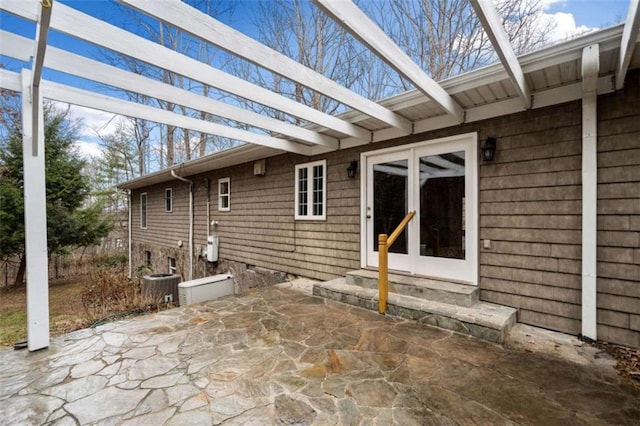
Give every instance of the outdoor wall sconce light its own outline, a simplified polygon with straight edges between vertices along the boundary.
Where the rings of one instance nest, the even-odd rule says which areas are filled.
[[[482,159],[486,162],[490,162],[494,160],[495,153],[496,149],[496,139],[492,137],[488,137],[485,142],[481,149],[482,153]]]
[[[349,166],[347,168],[347,174],[348,178],[352,179],[355,178],[357,169],[358,167],[358,162],[354,160],[355,161],[351,161]]]

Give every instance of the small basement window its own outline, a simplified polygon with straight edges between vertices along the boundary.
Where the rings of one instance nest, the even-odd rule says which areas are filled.
[[[141,193],[140,196],[140,225],[141,229],[146,229],[147,227],[147,193]]]
[[[145,267],[150,268],[151,268],[152,265],[151,264],[152,255],[150,251],[145,251],[145,262],[144,260]]]
[[[218,202],[219,200],[218,209],[220,211],[230,211],[230,178],[228,177],[226,178],[222,178],[218,180]]]
[[[315,162],[295,165],[295,220],[326,220],[326,160],[323,160]]]
[[[173,257],[169,257],[167,258],[168,262],[168,273],[173,274],[175,274],[177,270],[176,263],[176,259]]]
[[[166,188],[165,191],[165,212],[172,212],[172,188]]]

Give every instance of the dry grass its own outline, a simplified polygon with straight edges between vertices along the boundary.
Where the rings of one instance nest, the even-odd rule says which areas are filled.
[[[51,335],[63,334],[89,325],[89,321],[85,317],[81,300],[81,296],[87,277],[79,277],[72,279],[62,279],[51,283],[49,293],[50,321]],[[0,347],[10,346],[19,341],[26,340],[27,336],[26,297],[26,286],[20,286],[1,290],[0,295]]]
[[[54,336],[87,327],[99,321],[105,322],[145,312],[156,312],[174,305],[162,305],[142,296],[138,282],[129,280],[126,275],[124,262],[118,258],[111,262],[107,261],[93,267],[90,273],[84,276],[49,282],[50,334]],[[0,290],[0,348],[10,346],[27,339],[26,296],[26,286],[20,286]]]
[[[597,342],[596,346],[613,356],[618,362],[616,366],[616,369],[621,377],[629,382],[631,385],[640,390],[640,348],[632,348],[604,342]]]

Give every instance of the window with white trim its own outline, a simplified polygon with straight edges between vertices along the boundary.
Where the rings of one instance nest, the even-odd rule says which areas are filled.
[[[295,166],[295,220],[326,220],[326,159],[314,162],[301,164]]]
[[[140,225],[141,229],[146,229],[147,227],[147,193],[146,192],[140,194]]]
[[[230,178],[222,178],[218,180],[218,211],[230,211]]]
[[[176,259],[173,257],[169,257],[167,258],[168,264],[168,273],[171,274],[175,274],[177,270],[176,263]]]
[[[172,212],[172,188],[166,188],[165,191],[165,212]]]

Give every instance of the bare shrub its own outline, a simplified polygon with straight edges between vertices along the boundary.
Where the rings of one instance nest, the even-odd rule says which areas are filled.
[[[99,320],[116,319],[145,312],[155,312],[165,307],[160,305],[150,297],[145,297],[141,293],[139,280],[128,279],[126,271],[126,257],[124,263],[119,259],[108,259],[94,267],[90,273],[82,295],[82,302],[87,320],[93,323]]]

